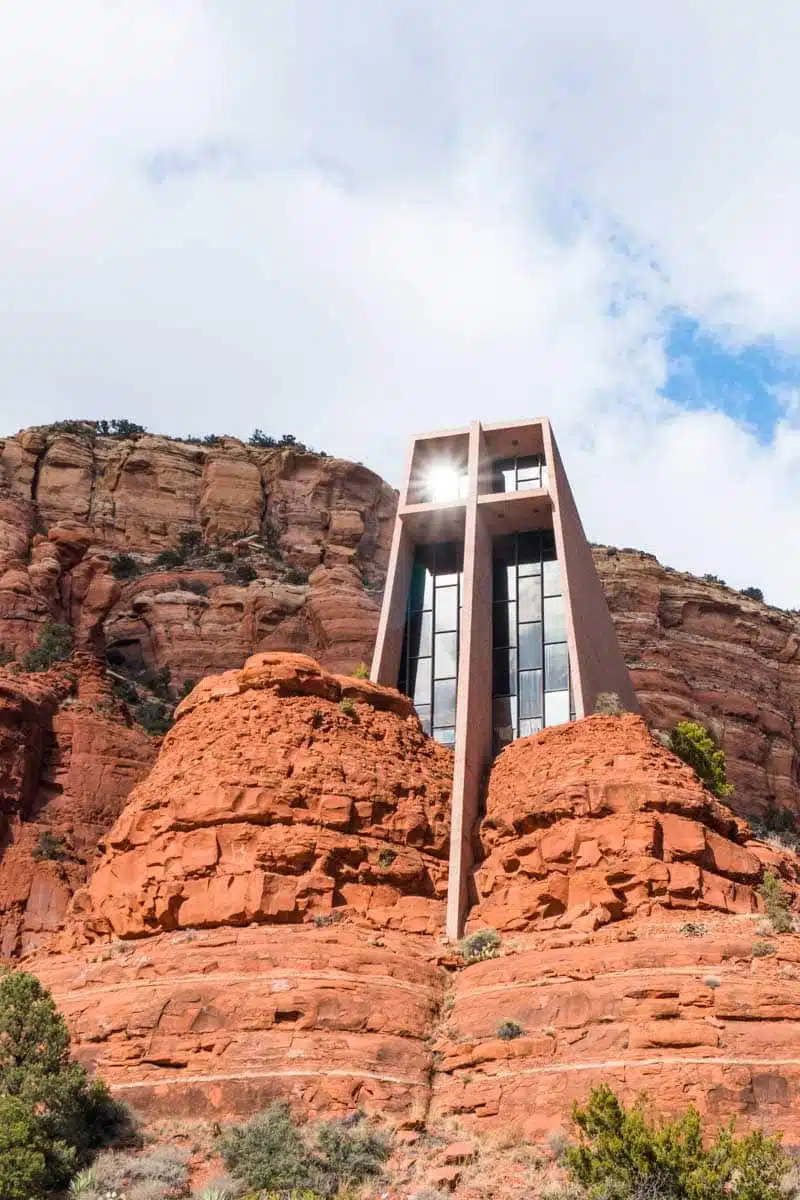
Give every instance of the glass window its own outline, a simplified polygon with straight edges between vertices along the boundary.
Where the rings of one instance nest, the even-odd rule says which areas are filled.
[[[436,591],[435,620],[435,629],[437,633],[447,631],[457,630],[458,621],[458,587],[447,587],[441,588],[437,587]]]
[[[520,671],[519,678],[519,708],[520,718],[539,717],[542,713],[542,671]]]
[[[545,723],[548,727],[568,722],[570,718],[569,690],[545,693]]]
[[[437,633],[435,637],[434,660],[434,678],[439,679],[455,677],[457,673],[457,649],[458,635],[454,632]]]
[[[432,661],[429,657],[411,661],[410,666],[409,692],[415,704],[429,704],[431,697]]]
[[[435,729],[441,728],[455,724],[456,699],[456,680],[451,678],[446,680],[437,680],[434,684],[433,707],[433,724]]]
[[[510,459],[498,460],[494,463],[493,474],[493,490],[496,492],[510,492],[515,490],[515,459]]]
[[[497,696],[494,702],[493,721],[495,727],[511,726],[516,730],[517,718],[517,696]]]
[[[541,731],[543,727],[543,722],[541,718],[521,720],[519,724],[519,736],[522,737],[530,736]]]
[[[541,552],[541,541],[540,534],[536,532],[519,533],[517,541],[519,569],[519,575],[529,575],[540,572]]]
[[[539,576],[527,576],[519,578],[518,585],[518,611],[520,623],[532,621],[540,621],[542,617],[541,581]]]
[[[453,747],[455,743],[455,729],[451,727],[449,728],[436,728],[434,731],[434,738],[442,744]]]
[[[500,648],[505,646],[516,645],[516,604],[501,604],[493,606],[493,643],[495,647]]]
[[[517,655],[515,650],[500,649],[493,652],[493,691],[495,695],[502,696],[515,695],[517,690]]]
[[[432,651],[432,613],[428,611],[412,615],[409,622],[409,652],[411,657],[428,657]]]
[[[413,611],[432,608],[433,586],[433,579],[430,569],[424,563],[416,562],[413,567],[409,596],[409,610]]]
[[[511,600],[516,599],[516,572],[513,562],[509,564],[495,560],[493,570],[493,598],[495,602]]]
[[[566,625],[566,620],[564,600],[562,596],[553,596],[544,598],[544,639],[545,643],[559,642],[566,641],[567,636]]]
[[[416,706],[416,711],[422,725],[424,732],[430,735],[431,731],[431,708],[429,704],[420,704]]]
[[[519,625],[519,666],[521,670],[542,668],[542,626],[540,622],[524,624]]]
[[[558,561],[553,560],[543,562],[543,592],[545,596],[555,596],[561,594],[561,584],[560,565]]]
[[[560,691],[569,688],[569,670],[568,647],[565,642],[545,646],[545,691]]]
[[[459,557],[459,547],[453,543],[443,543],[435,547],[435,561],[436,583],[437,587],[455,585],[458,581],[458,573],[460,568]]]

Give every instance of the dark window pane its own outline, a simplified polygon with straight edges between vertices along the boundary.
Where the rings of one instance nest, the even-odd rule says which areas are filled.
[[[437,586],[450,586],[456,584],[460,565],[459,547],[454,543],[443,543],[435,546],[435,569]]]
[[[519,711],[521,719],[542,716],[542,671],[521,671],[519,677],[520,692],[519,697]]]
[[[527,719],[520,721],[520,737],[524,737],[533,735],[541,731],[543,727],[543,722],[541,718]]]
[[[515,695],[517,690],[517,661],[516,650],[495,650],[493,654],[493,693],[499,696],[504,695]]]
[[[543,591],[545,596],[558,596],[561,592],[560,563],[554,559],[543,563]]]
[[[506,726],[511,726],[516,730],[517,716],[517,696],[499,696],[494,699],[493,714],[493,723],[495,728]]]
[[[569,682],[569,664],[567,643],[559,643],[545,646],[545,691],[560,691],[568,688]]]
[[[435,729],[455,725],[456,695],[456,683],[454,679],[436,681],[434,685],[433,714],[433,725]]]
[[[409,594],[409,608],[411,612],[431,608],[432,604],[433,583],[430,571],[424,563],[415,562],[412,572],[412,576]]]
[[[432,612],[425,612],[412,615],[409,624],[409,656],[414,657],[425,657],[430,656],[432,649]]]
[[[518,611],[520,623],[524,622],[541,620],[542,614],[541,584],[539,576],[528,576],[519,578],[518,589]]]
[[[554,559],[556,556],[555,537],[553,529],[541,530],[542,554],[543,559]]]
[[[531,574],[530,565],[538,565],[541,560],[541,534],[535,531],[518,534],[518,559],[520,566],[520,573]],[[523,565],[529,568],[523,572],[522,569]]]
[[[495,605],[493,609],[493,645],[499,648],[505,646],[516,645],[516,603]]]
[[[436,588],[435,623],[435,629],[437,633],[457,629],[458,613],[458,587],[453,587]]]
[[[434,664],[434,678],[438,679],[455,677],[457,672],[457,643],[458,635],[454,632],[448,633],[437,633],[435,637]]]
[[[409,693],[416,704],[429,705],[431,698],[431,680],[432,660],[427,658],[410,661],[410,668]]]
[[[516,570],[513,563],[509,564],[495,559],[493,569],[493,598],[495,602],[511,600],[516,599]]]
[[[494,463],[493,472],[494,479],[493,488],[494,492],[507,492],[515,490],[515,459],[506,459],[504,460],[498,460]]]
[[[521,624],[519,628],[519,664],[521,670],[542,668],[542,626],[540,622],[535,623]]]
[[[544,642],[548,643],[566,641],[567,636],[566,627],[566,620],[564,600],[562,596],[544,598]]]

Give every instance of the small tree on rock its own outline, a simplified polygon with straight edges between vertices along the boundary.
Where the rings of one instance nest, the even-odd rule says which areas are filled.
[[[708,730],[698,722],[684,721],[678,723],[671,736],[671,748],[680,758],[694,769],[698,777],[715,796],[723,799],[733,792],[733,786],[728,783],[726,777],[725,753],[717,747]]]

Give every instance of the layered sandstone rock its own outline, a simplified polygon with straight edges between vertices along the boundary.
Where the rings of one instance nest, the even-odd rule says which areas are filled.
[[[736,788],[732,803],[738,811],[755,817],[772,808],[783,808],[800,817],[800,616],[764,605],[712,580],[703,580],[662,567],[652,555],[597,546],[593,554],[644,717],[655,727],[669,729],[686,717],[698,720],[712,730],[727,753],[729,775]]]
[[[354,678],[333,676],[304,655],[261,654],[249,659],[243,669],[203,680],[178,709],[176,721],[147,780],[134,791],[124,812],[108,835],[106,853],[75,908],[90,929],[126,938],[167,930],[275,921],[295,923],[326,916],[344,907],[379,926],[434,932],[441,927],[446,886],[452,753],[424,735],[407,697]]]
[[[85,882],[101,836],[118,815],[131,788],[144,776],[154,757],[153,743],[141,729],[133,725],[94,662],[79,659],[72,670],[58,669],[39,675],[16,675],[0,670],[0,818],[2,822],[2,849],[0,853],[0,952],[4,957],[32,946],[61,926],[74,888]],[[60,858],[37,857],[37,847],[43,834],[52,839]]]
[[[436,1047],[443,1060],[434,1088],[436,1117],[456,1116],[486,1127],[515,1125],[534,1138],[566,1121],[571,1099],[584,1099],[590,1087],[604,1081],[630,1100],[646,1090],[666,1112],[694,1102],[715,1124],[734,1116],[799,1135],[800,1062],[795,1053],[800,1007],[792,1000],[800,973],[800,936],[772,934],[756,888],[766,866],[777,874],[796,906],[800,895],[800,866],[795,856],[750,839],[748,825],[702,789],[692,772],[654,741],[639,717],[593,717],[513,744],[502,753],[491,775],[480,839],[485,857],[476,874],[477,899],[470,926],[493,925],[507,932],[501,956],[466,968],[454,978],[447,1025]],[[507,1041],[497,1035],[504,1022],[516,1022],[522,1034]]]
[[[61,950],[31,961],[70,1021],[78,1054],[137,1105],[171,1114],[248,1113],[278,1095],[290,1095],[307,1109],[344,1111],[361,1104],[417,1120],[424,1118],[432,1060],[427,1038],[443,995],[438,935],[443,924],[452,753],[425,736],[405,696],[353,678],[334,676],[304,656],[263,654],[251,658],[242,670],[207,679],[188,697],[148,779],[137,787],[107,838],[107,851],[86,889],[76,896],[68,933],[60,937]]]
[[[349,670],[371,655],[396,503],[395,493],[364,466],[292,449],[261,449],[226,437],[207,447],[149,435],[126,440],[98,436],[87,426],[72,433],[53,428],[29,430],[0,441],[0,643],[19,654],[35,645],[46,618],[66,619],[75,627],[79,646],[115,656],[131,667],[170,668],[177,682],[241,664],[255,649],[310,649],[332,669]],[[180,534],[200,535],[208,552],[174,573],[153,570],[156,553],[176,547]],[[110,559],[118,551],[134,556],[141,574],[129,581],[114,579]],[[237,579],[228,561],[251,567],[254,579]],[[203,584],[208,594],[197,596],[178,587],[179,582]]]

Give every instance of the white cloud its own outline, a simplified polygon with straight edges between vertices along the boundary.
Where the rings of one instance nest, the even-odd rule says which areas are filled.
[[[800,241],[793,235],[800,179],[800,81],[793,58],[800,13],[766,0],[756,16],[743,0],[680,1],[662,10],[630,0],[484,3],[259,2],[76,2],[66,28],[59,0],[33,0],[0,16],[0,106],[15,117],[0,128],[0,329],[0,428],[72,415],[129,416],[168,432],[288,430],[331,451],[363,460],[396,481],[409,433],[425,427],[546,412],[552,417],[590,537],[650,548],[670,563],[761,586],[774,601],[798,604],[800,565],[785,550],[800,519],[800,442],[791,396],[772,444],[765,446],[721,413],[680,413],[658,395],[665,378],[663,326],[666,305],[682,307],[735,341],[768,334],[790,345],[799,336]]]

